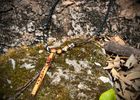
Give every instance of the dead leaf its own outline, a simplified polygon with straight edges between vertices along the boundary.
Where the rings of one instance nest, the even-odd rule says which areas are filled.
[[[124,40],[117,35],[113,37],[112,36],[111,40],[121,45],[125,45],[125,44]]]
[[[131,85],[133,83],[131,81],[122,75],[120,75],[113,67],[111,71],[113,77],[115,78],[113,79],[119,79],[126,83],[126,84]]]
[[[120,62],[124,64],[125,62],[125,61],[121,59]]]
[[[135,80],[132,85],[133,88],[137,91],[139,91],[140,89],[140,78],[139,80]]]
[[[113,77],[116,79],[119,79],[120,76],[118,72],[113,68],[112,68],[111,72]]]
[[[130,72],[139,71],[140,71],[140,64],[138,64],[134,65],[134,66],[131,70]]]
[[[114,82],[116,83],[114,84],[116,89],[120,91],[121,91],[121,88],[119,83],[118,82]]]
[[[126,78],[129,80],[140,79],[140,72],[133,72],[131,73],[126,76]]]
[[[117,100],[121,100],[123,98],[124,100],[124,98],[122,92],[121,91],[116,93],[118,94],[117,95],[120,95],[118,96],[117,97]],[[123,97],[121,98],[119,97]]]
[[[133,54],[128,58],[128,59],[125,64],[125,66],[129,69],[132,67],[136,64],[137,64],[138,61],[137,60]]]
[[[136,1],[138,0],[116,0],[116,2],[120,7],[119,6],[120,10],[120,15],[118,16],[123,17],[125,17],[127,19],[131,19],[135,17],[136,16],[140,16],[140,10],[139,12],[140,6],[140,4]]]
[[[118,68],[119,66],[120,68],[120,57],[117,55],[114,61],[114,66]]]
[[[107,67],[102,68],[105,69],[110,69],[114,68],[114,64],[111,62],[109,62]]]
[[[124,93],[125,100],[133,100],[133,96],[134,96],[133,92],[131,92],[127,90],[125,90]]]
[[[124,92],[127,87],[127,85],[121,80],[119,80],[121,85],[122,91],[120,92],[124,93]]]
[[[119,78],[124,82],[129,85],[133,84],[132,83],[130,80],[122,75],[120,75]]]
[[[125,63],[125,61],[121,62],[121,58],[118,56],[115,57],[115,59],[108,62],[108,66],[103,68],[106,69],[111,69],[110,74],[111,74],[114,81],[114,84],[117,91],[118,96],[119,95],[126,100],[135,100],[135,99],[137,96],[138,95],[134,92],[131,91],[139,91],[140,89],[140,64],[138,64],[138,61],[133,54],[132,54]],[[127,70],[127,71],[122,68],[124,65],[125,69],[126,67],[130,70]]]
[[[125,17],[127,19],[131,19],[135,17],[136,15],[136,14],[133,8],[129,8],[131,9],[126,9],[122,10],[119,17]]]
[[[119,73],[124,76],[128,75],[128,72],[125,72],[121,70],[120,69]]]
[[[119,68],[120,66],[120,57],[118,56],[116,56],[115,60],[111,61],[108,61],[108,66],[106,67],[103,68],[105,69],[111,69],[115,67]]]
[[[140,72],[140,64],[138,64],[134,65],[134,67],[132,69],[125,72],[123,71],[119,71],[119,73],[120,73],[125,76],[126,76],[131,73],[138,72]]]
[[[117,95],[118,94],[122,97],[124,98],[124,93],[126,89],[128,86],[121,80],[119,80],[120,84],[120,91],[117,91]]]

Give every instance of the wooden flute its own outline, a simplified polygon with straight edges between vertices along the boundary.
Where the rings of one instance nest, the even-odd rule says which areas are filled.
[[[38,77],[36,82],[31,93],[32,96],[35,96],[44,78],[48,69],[50,66],[50,64],[53,58],[55,53],[60,54],[63,52],[61,51],[65,52],[69,49],[73,48],[75,45],[72,43],[66,46],[61,49],[59,49],[55,50],[57,49],[51,49],[51,52],[46,61],[45,65],[41,71],[39,77]]]
[[[48,69],[50,66],[50,64],[53,58],[56,51],[54,48],[52,51],[51,49],[51,52],[47,59],[47,60],[44,67],[43,68],[40,73],[39,77],[38,77],[33,89],[31,93],[32,96],[35,96],[44,78]]]

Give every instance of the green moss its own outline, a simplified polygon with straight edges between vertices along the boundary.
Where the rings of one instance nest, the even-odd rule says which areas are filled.
[[[1,83],[1,87],[0,92],[4,92],[4,94],[9,95],[14,94],[16,88],[17,88],[25,84],[34,74],[34,72],[31,73],[30,70],[26,70],[25,68],[20,68],[21,64],[25,63],[21,61],[21,59],[28,58],[29,58],[29,56],[33,54],[36,55],[33,57],[38,57],[39,53],[37,53],[38,51],[36,50],[40,48],[34,47],[21,47],[23,48],[15,49],[11,49],[6,53],[8,54],[2,55],[0,57],[0,73],[1,81],[5,81]],[[9,60],[10,58],[15,60],[16,66],[15,70],[13,70],[11,62]],[[11,80],[11,84],[8,84],[7,79],[10,80]],[[38,61],[42,60],[42,58],[39,58]],[[38,67],[36,68],[41,67],[38,63]],[[43,63],[42,61],[41,63]]]

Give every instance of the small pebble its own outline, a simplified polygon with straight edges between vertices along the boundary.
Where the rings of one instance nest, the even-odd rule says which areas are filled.
[[[97,62],[93,62],[96,64],[94,65],[101,66],[101,64]]]
[[[39,50],[39,54],[43,53],[43,50]]]

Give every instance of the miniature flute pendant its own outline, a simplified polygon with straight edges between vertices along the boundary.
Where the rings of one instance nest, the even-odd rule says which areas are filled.
[[[65,52],[69,49],[73,48],[74,47],[75,47],[74,43],[72,43],[66,46],[61,49],[55,50],[57,49],[51,49],[51,53],[50,53],[49,57],[48,57],[45,65],[41,71],[39,76],[37,80],[31,93],[32,96],[35,96],[44,78],[48,69],[50,66],[50,64],[53,58],[55,53],[60,54],[63,52],[61,51]]]
[[[33,96],[35,96],[43,80],[50,65],[50,63],[54,55],[54,53],[57,51],[54,49],[52,50],[51,51],[51,52],[48,58],[47,59],[46,63],[42,70],[41,71],[39,76],[32,91],[31,94]]]

